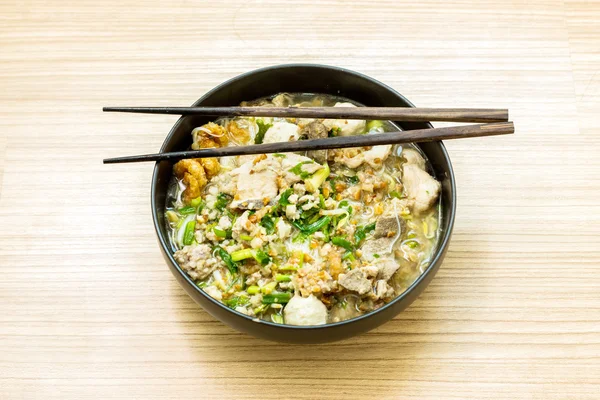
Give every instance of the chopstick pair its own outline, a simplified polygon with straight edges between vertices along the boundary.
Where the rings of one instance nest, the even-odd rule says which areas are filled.
[[[173,161],[188,158],[198,158],[291,152],[406,143],[489,136],[514,133],[514,124],[508,121],[508,109],[452,109],[430,108],[360,107],[312,107],[308,108],[290,107],[286,108],[270,107],[167,107],[150,108],[146,107],[105,107],[102,111],[115,112],[216,116],[292,117],[338,119],[372,119],[399,121],[439,121],[462,122],[494,122],[490,123],[449,127],[380,133],[372,135],[349,136],[254,145],[184,151],[109,158],[104,160],[104,164],[168,160]]]

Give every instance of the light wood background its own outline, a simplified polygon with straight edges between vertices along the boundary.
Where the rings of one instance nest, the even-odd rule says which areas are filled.
[[[192,398],[257,398],[336,399],[340,398],[499,399],[599,399],[600,390],[600,1],[353,1],[331,0],[317,2],[263,1],[1,1],[0,14],[0,399]],[[517,129],[516,136],[447,142],[458,180],[458,212],[455,231],[446,261],[428,289],[408,310],[374,332],[335,344],[304,346],[275,344],[240,334],[212,318],[189,299],[171,276],[159,252],[151,222],[149,192],[152,164],[102,166],[101,158],[156,151],[177,117],[102,114],[103,105],[188,105],[217,84],[240,73],[263,66],[296,62],[326,63],[358,70],[393,86],[421,107],[508,107]]]

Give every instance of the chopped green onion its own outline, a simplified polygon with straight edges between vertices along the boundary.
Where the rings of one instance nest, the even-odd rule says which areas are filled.
[[[196,285],[200,288],[204,288],[208,285],[206,281],[199,281],[201,282],[197,282]]]
[[[272,125],[272,124],[265,123],[262,119],[258,119],[257,118],[256,123],[258,127],[259,128],[254,140],[255,144],[262,144],[264,139],[264,137],[267,131]]]
[[[414,240],[409,240],[404,243],[409,247],[413,249],[419,247],[420,245],[418,241]]]
[[[378,254],[373,254],[373,257],[376,258],[380,258],[380,255]]]
[[[271,261],[271,257],[267,253],[260,249],[242,249],[231,253],[231,257],[234,262],[236,262],[247,259],[253,258],[262,265],[267,265]]]
[[[196,208],[190,205],[188,205],[178,210],[179,214],[183,215],[187,215],[196,213]]]
[[[239,238],[246,241],[251,241],[253,238],[251,236],[243,234],[242,234],[238,236],[240,237]]]
[[[287,292],[279,292],[277,293],[265,294],[262,300],[263,304],[275,304],[273,303],[281,304],[288,303],[292,296],[292,294]]]
[[[322,217],[312,224],[305,226],[301,229],[302,233],[308,235],[312,234],[320,230],[330,223],[332,218],[328,216],[324,216]]]
[[[322,184],[323,184],[330,174],[330,169],[327,163],[323,164],[323,168],[314,173],[310,178],[305,180],[305,185],[307,190],[314,193],[318,191]]]
[[[231,257],[232,261],[237,262],[245,259],[252,258],[253,258],[253,250],[248,248],[249,249],[244,249],[236,251],[235,250],[232,254],[231,252]]]
[[[285,265],[278,268],[279,271],[296,271],[301,267],[301,263],[299,267],[298,267],[291,265]]]
[[[190,201],[190,205],[193,207],[197,208],[204,205],[203,199],[200,197],[193,199]]]
[[[342,260],[350,259],[351,261],[355,261],[354,255],[353,255],[352,251],[346,251],[344,255],[342,256]]]
[[[168,210],[165,214],[169,222],[173,223],[177,223],[179,221],[179,217],[177,213],[176,212],[172,210]]]
[[[336,236],[331,238],[331,242],[335,245],[343,248],[351,252],[354,248],[353,244],[349,241],[340,236]]]
[[[273,156],[275,157],[284,158],[287,156],[284,154],[278,153],[274,153]]]
[[[214,234],[219,237],[222,238],[226,238],[227,236],[227,231],[221,229],[215,226],[213,229]]]
[[[187,223],[185,227],[185,230],[183,238],[183,244],[186,245],[191,245],[194,239],[194,233],[196,222],[195,220]]]
[[[324,194],[319,194],[319,200],[320,206],[323,210],[324,209],[326,208],[325,199],[323,195]]]
[[[383,126],[383,121],[379,120],[372,120],[367,123],[366,128],[367,132],[377,128],[382,128]]]
[[[248,297],[244,296],[235,296],[222,302],[232,309],[234,309],[239,306],[242,306],[248,303],[249,301]]]
[[[276,287],[277,286],[277,282],[271,282],[267,284],[260,288],[262,293],[266,295],[271,293]]]
[[[289,275],[280,274],[276,274],[275,278],[277,282],[290,282],[291,280],[291,276]]]
[[[259,293],[260,289],[258,286],[254,285],[247,288],[247,293],[251,295],[253,295]]]
[[[280,324],[283,324],[284,322],[283,316],[280,314],[272,314],[271,317],[272,322]]]
[[[254,309],[254,313],[257,315],[262,313],[270,306],[267,304],[262,304],[262,305]]]

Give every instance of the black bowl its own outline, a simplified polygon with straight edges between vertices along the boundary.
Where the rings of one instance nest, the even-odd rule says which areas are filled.
[[[264,321],[258,321],[229,308],[207,295],[185,274],[174,260],[166,226],[164,213],[167,187],[172,174],[172,163],[163,160],[155,166],[151,190],[151,201],[154,224],[162,252],[168,266],[178,282],[193,299],[214,317],[238,330],[269,340],[297,343],[317,343],[339,340],[363,333],[387,322],[411,304],[430,282],[439,268],[447,250],[454,222],[456,202],[455,182],[451,162],[441,141],[419,145],[432,163],[437,179],[442,182],[442,207],[443,211],[441,240],[429,267],[405,292],[388,304],[373,312],[350,320],[321,326],[305,327],[282,325]],[[414,107],[409,101],[393,89],[367,76],[351,71],[335,67],[307,64],[294,64],[263,68],[236,77],[220,85],[195,102],[193,106],[234,106],[243,101],[285,92],[322,93],[343,96],[368,106]],[[185,116],[178,120],[164,141],[161,152],[186,150],[191,144],[191,130],[209,121],[207,117]],[[404,130],[431,128],[430,123],[396,122]]]

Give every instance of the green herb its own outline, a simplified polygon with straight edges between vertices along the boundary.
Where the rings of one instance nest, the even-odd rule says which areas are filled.
[[[276,274],[275,278],[277,282],[287,282],[291,281],[291,277],[290,275],[280,274]]]
[[[353,209],[349,204],[347,200],[342,200],[338,205],[339,208],[344,208],[349,212],[347,213],[352,214],[353,210]]]
[[[376,258],[380,258],[380,255],[378,254],[373,254],[373,257]]]
[[[233,274],[237,273],[238,268],[236,263],[233,260],[231,256],[227,251],[222,248],[218,246],[217,245],[215,252],[221,258],[228,268],[231,273]]]
[[[346,251],[342,257],[342,261],[343,260],[349,259],[351,261],[355,261],[355,258],[352,252],[353,251]]]
[[[272,292],[276,287],[278,283],[274,281],[262,286],[261,288],[261,292],[264,294],[268,294]]]
[[[273,155],[274,157],[285,158],[286,156],[285,154],[275,153]]]
[[[312,161],[304,161],[295,165],[293,168],[289,169],[289,172],[291,172],[297,175],[302,179],[306,179],[310,177],[312,175],[311,174],[307,172],[302,170],[302,165],[307,164],[311,164],[314,162]]]
[[[316,232],[320,230],[326,226],[331,222],[331,217],[327,216],[323,216],[315,222],[311,224],[305,225],[302,224],[298,221],[290,221],[292,225],[300,230],[303,235],[307,236]]]
[[[265,123],[262,119],[258,119],[257,118],[256,123],[259,129],[255,137],[255,144],[262,144],[264,139],[264,137],[267,131],[272,125],[273,124],[269,124]]]
[[[280,324],[282,324],[284,323],[284,319],[282,315],[280,314],[272,314],[271,317],[272,322]]]
[[[291,188],[289,188],[285,190],[281,195],[278,203],[283,206],[286,206],[291,204],[288,199],[293,193],[293,189]]]
[[[292,296],[292,294],[287,292],[277,292],[279,293],[274,293],[263,295],[263,299],[262,300],[263,304],[275,304],[273,303],[281,304],[288,303]]]
[[[374,222],[372,223],[367,225],[363,227],[358,227],[355,231],[354,237],[355,241],[355,244],[358,246],[365,239],[367,234],[371,231],[375,229],[376,223]]]
[[[347,180],[350,184],[355,185],[359,183],[360,181],[359,177],[357,175],[353,176],[347,177]]]
[[[265,215],[261,220],[259,223],[259,225],[265,228],[267,234],[271,234],[274,233],[275,229],[275,222],[273,217],[269,215]]]
[[[328,136],[338,136],[341,132],[341,128],[337,127],[332,127],[328,133]]]
[[[228,205],[232,198],[230,195],[223,193],[219,193],[217,197],[217,201],[215,202],[215,206],[218,210],[223,211],[227,205]]]
[[[349,241],[340,236],[336,236],[331,238],[331,242],[335,245],[343,248],[349,251],[353,251],[355,249],[354,248],[353,244]]]
[[[196,285],[200,288],[204,288],[208,285],[206,281],[199,281],[201,282],[197,282]]]
[[[251,241],[253,238],[251,236],[243,234],[242,234],[238,236],[240,237],[239,238],[246,241]]]
[[[196,222],[195,220],[191,221],[190,221],[186,224],[183,239],[183,244],[186,245],[191,245],[194,239],[194,233]]]
[[[267,253],[260,249],[256,249],[254,253],[254,257],[258,263],[259,262],[262,265],[267,265],[271,260],[271,258]]]

